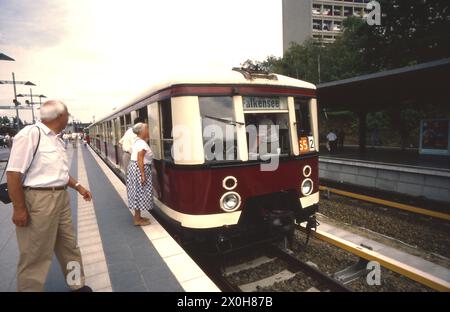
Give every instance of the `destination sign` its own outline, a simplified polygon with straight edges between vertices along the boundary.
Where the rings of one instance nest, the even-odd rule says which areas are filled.
[[[287,110],[287,98],[271,97],[243,97],[243,106],[244,110]]]

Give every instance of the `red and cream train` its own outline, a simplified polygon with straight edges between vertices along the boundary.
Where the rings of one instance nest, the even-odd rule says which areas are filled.
[[[318,166],[318,131],[316,89],[313,84],[279,75],[236,68],[224,74],[173,80],[150,89],[139,98],[90,125],[87,130],[91,138],[91,146],[110,164],[123,174],[122,151],[118,142],[137,116],[149,122],[150,132],[150,146],[154,154],[154,161],[152,165],[155,208],[154,212],[178,227],[183,233],[198,234],[194,236],[223,241],[236,234],[250,233],[267,234],[291,231],[295,223],[309,220],[317,212],[319,199]],[[276,153],[268,156],[278,158],[278,165],[275,171],[264,171],[261,166],[271,161],[254,152],[246,128],[250,125],[267,124],[268,119],[270,124],[279,126]],[[217,149],[213,157],[208,156],[205,149],[208,143],[215,140],[215,133],[207,130],[208,126],[217,129],[232,128],[224,149]],[[183,151],[181,158],[171,151],[181,147]],[[181,134],[175,131],[176,127],[186,130]]]

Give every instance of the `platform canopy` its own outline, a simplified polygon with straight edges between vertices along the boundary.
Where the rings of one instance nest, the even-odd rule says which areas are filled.
[[[14,59],[2,53],[0,53],[0,60],[9,61],[14,61]]]
[[[438,105],[446,106],[450,104],[450,58],[439,60],[401,68],[351,78],[342,80],[319,84],[317,87],[318,99],[321,108],[330,111],[338,111],[347,110],[355,112],[363,111],[368,112],[379,111],[394,106],[406,106],[415,107],[419,106],[423,103],[433,101],[433,104]]]

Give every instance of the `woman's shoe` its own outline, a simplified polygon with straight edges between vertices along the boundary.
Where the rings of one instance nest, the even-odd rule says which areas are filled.
[[[141,220],[136,221],[135,219],[134,224],[136,226],[143,226],[150,225],[151,223],[148,219],[146,220],[141,219]]]
[[[73,292],[93,292],[93,290],[88,286],[86,285],[78,289],[70,291]]]

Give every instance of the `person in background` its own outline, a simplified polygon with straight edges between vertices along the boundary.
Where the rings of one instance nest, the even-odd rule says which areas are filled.
[[[337,144],[337,135],[336,135],[334,130],[330,130],[326,137],[328,142],[329,150],[330,153],[333,154],[336,152]]]
[[[8,132],[7,134],[6,132],[5,138],[5,142],[8,148],[11,148],[11,140],[12,142],[11,137]]]
[[[75,235],[71,216],[70,197],[67,188],[73,188],[87,201],[91,201],[92,197],[91,193],[69,175],[69,166],[66,151],[58,135],[67,125],[69,113],[65,104],[60,101],[51,100],[44,103],[41,107],[40,113],[42,122],[27,126],[16,135],[11,151],[10,160],[6,169],[7,175],[8,191],[13,207],[13,215],[12,220],[15,225],[19,252],[19,260],[17,268],[17,291],[43,291],[52,260],[53,253],[55,253],[69,287],[74,291],[87,292],[93,291],[85,283],[85,279],[81,255]],[[77,272],[73,273],[72,265],[77,266]]]
[[[128,172],[126,182],[129,208],[134,211],[134,225],[139,226],[149,225],[150,223],[149,219],[141,216],[141,211],[149,211],[153,209],[153,197],[152,174],[151,167],[153,154],[147,142],[149,138],[149,132],[148,125],[144,123],[138,123],[131,128],[136,136],[132,145],[130,161],[127,171]]]
[[[74,132],[71,134],[72,144],[73,148],[76,148],[77,146],[78,134]]]
[[[65,148],[67,149],[69,138],[69,134],[65,133],[64,133],[62,137],[64,144]]]
[[[136,134],[133,132],[133,128],[131,127],[130,127],[119,141],[119,145],[120,145],[123,152],[122,155],[122,164],[125,170],[126,175],[127,174],[128,166],[130,162],[131,152],[131,148],[133,143],[136,138]],[[143,119],[138,117],[134,121],[134,126],[138,123],[143,123],[144,121]]]

